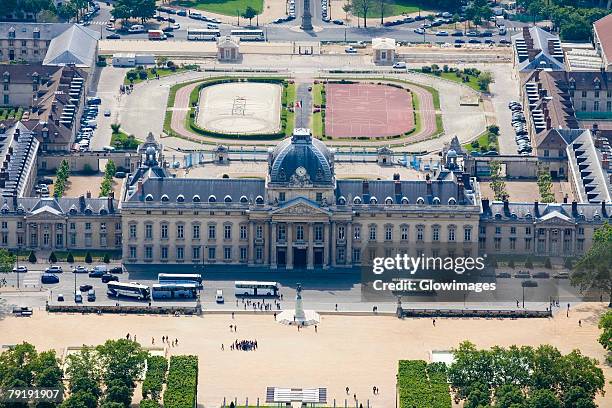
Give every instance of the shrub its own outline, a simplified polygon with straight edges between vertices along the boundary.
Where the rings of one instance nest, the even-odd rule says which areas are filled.
[[[544,265],[545,268],[550,269],[552,268],[551,259],[547,257],[545,260]]]
[[[34,251],[30,251],[29,255],[28,256],[28,261],[31,263],[36,263],[37,261],[37,259]]]
[[[515,268],[515,264],[514,260],[511,259],[508,263],[508,267],[509,267],[513,269]]]
[[[110,262],[110,258],[108,253],[105,253],[103,258],[103,262],[107,264],[111,263]]]
[[[57,258],[56,254],[52,251],[49,257],[49,262],[52,263],[57,263]]]
[[[495,135],[499,135],[499,126],[495,125],[492,125],[488,126],[488,131],[493,134]]]
[[[167,387],[163,398],[164,404],[164,408],[194,408],[196,401],[196,393],[198,370],[198,357],[191,355],[183,355],[181,356],[172,356],[170,359],[170,364],[167,381]]]
[[[162,356],[152,356],[147,359],[147,369],[145,378],[142,384],[142,392],[143,398],[149,398],[153,401],[157,401],[160,398],[168,366],[168,362],[166,358]]]
[[[533,267],[533,260],[532,262],[531,258],[527,258],[527,260],[525,262],[525,268],[532,269]]]
[[[70,251],[67,256],[66,261],[69,263],[74,263],[74,257],[72,253]]]
[[[145,399],[141,400],[139,407],[142,408],[160,408],[160,404],[157,401],[149,399]]]
[[[88,251],[86,254],[85,258],[85,262],[89,264],[91,264],[93,261],[92,257],[90,252]]]

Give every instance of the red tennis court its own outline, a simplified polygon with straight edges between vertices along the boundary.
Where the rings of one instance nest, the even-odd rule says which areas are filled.
[[[407,90],[385,85],[365,84],[327,84],[326,91],[325,135],[333,137],[384,137],[404,134],[412,129],[415,125],[411,94]]]

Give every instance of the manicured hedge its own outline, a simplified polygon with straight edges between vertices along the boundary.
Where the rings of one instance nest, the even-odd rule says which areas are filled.
[[[451,408],[452,406],[448,383],[447,384],[446,366],[442,363],[435,363],[428,365],[424,360],[403,360],[399,362],[398,375],[398,384],[400,403],[400,408]]]
[[[198,357],[191,355],[185,355],[181,356],[171,356],[167,382],[167,387],[163,398],[164,404],[164,408],[194,408],[196,405],[198,370]]]
[[[167,359],[162,356],[152,356],[147,359],[147,370],[145,378],[142,385],[142,394],[143,398],[149,398],[157,401],[161,395],[162,390],[165,379],[168,363]]]
[[[141,408],[159,408],[161,407],[158,401],[153,400],[149,399],[142,399],[139,406]]]

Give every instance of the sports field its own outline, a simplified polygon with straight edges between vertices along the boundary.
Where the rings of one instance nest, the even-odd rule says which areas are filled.
[[[327,84],[326,91],[325,133],[328,137],[344,138],[369,137],[374,138],[401,135],[413,129],[415,124],[411,93],[405,89],[385,85],[367,84]]]
[[[215,85],[203,88],[200,93],[200,110],[197,117],[197,123],[199,127],[213,132],[231,134],[270,134],[277,133],[280,129],[280,107],[282,86],[276,84],[258,83],[248,83],[230,83]]]

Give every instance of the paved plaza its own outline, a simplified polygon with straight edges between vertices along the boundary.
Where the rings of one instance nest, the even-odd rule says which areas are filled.
[[[4,317],[0,322],[0,343],[6,345],[28,340],[40,349],[56,349],[61,356],[66,347],[102,343],[107,339],[124,337],[128,332],[145,345],[150,345],[153,337],[159,345],[162,335],[179,339],[179,346],[167,349],[168,354],[198,354],[200,363],[198,394],[199,406],[219,408],[225,396],[228,400],[236,398],[254,403],[258,397],[264,401],[266,386],[293,387],[328,387],[328,404],[335,398],[339,406],[343,406],[345,397],[352,401],[353,393],[364,406],[369,398],[371,407],[395,407],[395,376],[399,359],[430,359],[431,350],[449,350],[467,338],[479,347],[551,344],[565,354],[578,347],[586,355],[604,361],[604,350],[597,342],[597,318],[605,309],[604,304],[583,304],[572,307],[569,318],[562,312],[551,319],[496,320],[492,319],[438,319],[434,328],[430,319],[398,319],[391,316],[355,316],[324,314],[316,332],[313,326],[302,330],[276,323],[272,315],[236,315],[233,321],[230,314],[209,314],[202,317],[182,317],[49,314],[37,311],[32,318]],[[258,341],[258,351],[229,351],[229,343],[245,339]],[[612,406],[612,387],[606,382],[606,397],[600,397],[598,403],[603,407]],[[610,367],[601,365],[607,379],[612,375]],[[372,386],[380,388],[380,395],[372,395]],[[230,332],[229,324],[237,325],[237,332]],[[345,387],[350,387],[350,396],[346,396]],[[577,326],[580,318],[583,327]]]

